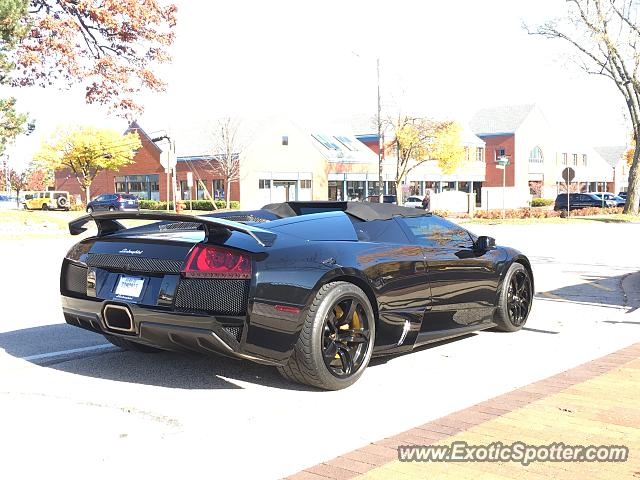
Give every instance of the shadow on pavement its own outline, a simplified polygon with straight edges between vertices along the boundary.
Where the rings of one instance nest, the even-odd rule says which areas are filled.
[[[590,305],[612,308],[622,308],[629,307],[622,286],[623,280],[631,274],[626,273],[614,276],[602,276],[584,273],[577,271],[574,272],[584,281],[552,290],[537,292],[535,298],[539,300],[555,302],[560,302]]]
[[[93,350],[59,354],[52,357],[41,358],[41,354],[52,352],[66,352],[81,348],[104,345],[106,341],[99,335],[84,331],[65,324],[55,324],[0,333],[0,348],[13,357],[24,359],[39,366],[84,376],[122,382],[182,389],[240,389],[244,387],[234,382],[247,382],[277,388],[292,390],[307,390],[312,391],[317,389],[289,382],[280,376],[275,368],[221,356],[204,356],[170,352],[144,353],[125,351],[117,347],[100,348]],[[28,358],[36,355],[40,356],[37,360]]]

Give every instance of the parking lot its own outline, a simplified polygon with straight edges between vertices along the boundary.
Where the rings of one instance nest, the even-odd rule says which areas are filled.
[[[3,301],[0,328],[0,446],[3,477],[28,479],[63,471],[67,478],[106,478],[125,472],[128,477],[144,472],[146,478],[202,472],[215,478],[279,478],[348,451],[554,374],[640,341],[640,254],[640,225],[593,222],[583,224],[497,225],[468,225],[476,233],[494,236],[499,244],[514,246],[529,256],[533,265],[537,295],[526,329],[513,335],[488,331],[425,347],[409,355],[375,360],[356,385],[339,392],[322,392],[285,382],[273,368],[222,358],[209,358],[170,353],[144,354],[121,351],[97,335],[64,324],[58,301],[58,267],[73,238],[2,241],[3,274],[0,280]]]

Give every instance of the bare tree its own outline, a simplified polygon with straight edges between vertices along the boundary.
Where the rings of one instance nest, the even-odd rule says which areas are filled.
[[[638,6],[636,0],[566,0],[567,8],[567,17],[550,21],[532,31],[527,28],[530,34],[540,35],[547,38],[563,40],[572,46],[576,52],[579,65],[589,74],[601,75],[611,79],[624,99],[631,120],[635,145],[629,176],[628,194],[624,213],[637,214],[640,200],[640,169],[640,149],[637,141],[640,135],[640,28],[638,24]]]
[[[226,208],[230,208],[230,201],[231,183],[240,179],[240,161],[242,156],[243,148],[239,133],[240,127],[240,121],[229,117],[226,117],[219,120],[213,135],[213,156],[214,160],[209,163],[214,171],[224,179],[225,187]]]

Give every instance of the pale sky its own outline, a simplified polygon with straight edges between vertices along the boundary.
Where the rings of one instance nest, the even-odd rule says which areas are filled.
[[[140,98],[146,110],[138,122],[149,132],[165,130],[177,138],[179,154],[203,154],[196,140],[216,118],[227,115],[253,119],[279,114],[309,124],[322,124],[355,116],[374,116],[376,109],[376,58],[380,57],[383,103],[388,109],[398,106],[408,113],[467,121],[478,108],[511,104],[538,103],[555,130],[589,146],[626,144],[627,138],[624,106],[614,85],[605,79],[584,74],[568,57],[565,44],[527,35],[521,23],[535,24],[558,14],[566,3],[560,0],[500,0],[440,2],[429,0],[362,1],[238,0],[230,1],[178,0],[177,38],[172,50],[174,61],[158,70],[169,86],[164,94],[143,93]],[[12,166],[24,166],[42,141],[58,124],[90,124],[124,129],[126,122],[96,107],[84,105],[82,88],[64,92],[49,88],[16,90],[20,108],[37,120],[37,131],[30,137],[22,138],[8,152]]]

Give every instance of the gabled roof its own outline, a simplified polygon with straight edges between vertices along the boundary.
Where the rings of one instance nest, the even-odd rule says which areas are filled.
[[[159,152],[162,152],[162,149],[155,143],[152,140],[146,132],[135,120],[130,123],[130,124],[124,134],[126,134],[134,130],[138,131],[148,142],[151,145]]]
[[[477,135],[513,134],[524,121],[531,112],[535,106],[534,104],[529,104],[525,105],[514,105],[486,108],[476,112],[469,124],[473,132]]]
[[[594,149],[610,166],[614,167],[622,160],[627,149],[627,147],[623,146],[602,146],[600,147],[594,147]]]

